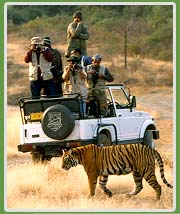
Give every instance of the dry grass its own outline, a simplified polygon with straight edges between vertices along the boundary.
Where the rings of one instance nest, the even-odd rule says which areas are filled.
[[[162,198],[160,202],[155,201],[155,193],[144,181],[144,188],[140,194],[134,198],[128,199],[125,195],[125,193],[130,192],[133,187],[132,175],[122,176],[111,176],[108,183],[108,187],[113,191],[113,197],[109,198],[100,191],[99,187],[97,187],[96,195],[90,199],[87,198],[88,188],[87,177],[81,165],[66,172],[61,169],[61,158],[54,158],[49,165],[44,166],[40,165],[25,164],[19,165],[12,165],[8,170],[7,182],[8,186],[7,197],[8,195],[7,205],[9,209],[44,209],[42,210],[51,209],[65,209],[66,211],[69,209],[85,209],[86,211],[94,209],[102,210],[103,209],[118,209],[116,210],[127,209],[173,209],[172,191],[163,185],[159,177],[159,172],[157,172],[159,182],[162,184],[163,190]],[[172,183],[172,173],[170,169],[166,169],[166,178]]]
[[[9,109],[8,107],[7,112],[7,145],[8,155],[14,155],[18,154],[17,147],[16,147],[17,145],[20,141],[19,128],[21,124],[20,110],[19,112],[17,108],[18,107],[12,107]]]

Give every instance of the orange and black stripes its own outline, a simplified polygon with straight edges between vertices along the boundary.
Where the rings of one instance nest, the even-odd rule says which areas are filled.
[[[133,174],[135,185],[135,190],[128,194],[130,196],[138,194],[143,188],[142,183],[143,177],[154,190],[155,190],[157,199],[160,199],[161,193],[161,186],[158,184],[155,173],[155,160],[157,160],[160,172],[161,177],[165,185],[170,188],[174,187],[168,183],[164,175],[164,167],[162,159],[160,155],[156,150],[146,146],[139,144],[119,145],[104,147],[100,147],[92,144],[86,146],[74,148],[63,154],[63,168],[68,170],[70,168],[69,164],[72,167],[77,165],[77,163],[83,165],[86,172],[88,176],[89,184],[89,195],[91,196],[95,194],[95,190],[98,177],[99,177],[99,183],[100,187],[108,197],[112,195],[111,191],[106,187],[109,175],[124,175],[133,172]],[[64,166],[67,165],[67,167]]]

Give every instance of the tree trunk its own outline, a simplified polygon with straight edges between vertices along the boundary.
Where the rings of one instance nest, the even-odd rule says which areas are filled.
[[[124,68],[127,68],[127,35],[125,35],[124,38]]]

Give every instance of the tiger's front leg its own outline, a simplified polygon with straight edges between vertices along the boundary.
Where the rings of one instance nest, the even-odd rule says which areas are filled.
[[[99,183],[100,187],[103,191],[103,192],[109,196],[110,198],[112,195],[112,193],[106,186],[108,180],[108,176],[99,176]]]
[[[89,190],[88,198],[89,198],[95,195],[95,190],[97,182],[98,176],[99,175],[95,175],[91,176],[93,175],[88,175]]]
[[[134,181],[135,183],[135,187],[133,191],[129,193],[126,194],[126,196],[130,197],[135,195],[139,193],[143,188],[142,182],[142,178],[144,178],[140,175],[141,174],[137,172],[133,172]]]

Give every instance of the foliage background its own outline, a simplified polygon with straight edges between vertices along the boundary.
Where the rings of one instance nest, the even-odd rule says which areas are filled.
[[[124,45],[124,34],[127,33],[128,54],[137,56],[138,55],[166,61],[172,60],[172,50],[173,16],[172,5],[135,5],[120,5],[116,6],[104,5],[99,6],[99,5],[84,6],[80,5],[76,6],[58,5],[20,5],[8,5],[7,11],[8,27],[8,33],[17,32],[17,36],[22,37],[28,40],[33,36],[41,34],[43,37],[48,33],[54,43],[66,43],[66,32],[67,26],[72,20],[72,14],[77,10],[82,11],[84,23],[88,26],[91,35],[89,42],[103,47],[104,51],[112,57],[114,54],[123,53]]]

